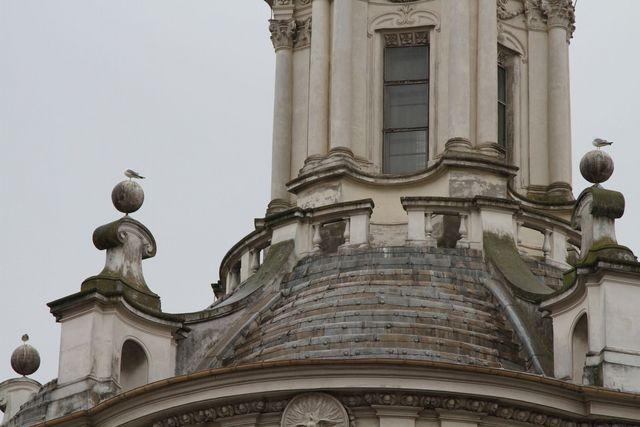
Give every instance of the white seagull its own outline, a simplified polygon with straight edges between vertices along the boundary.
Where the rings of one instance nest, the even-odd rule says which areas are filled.
[[[595,138],[592,143],[595,147],[599,148],[612,145],[614,143],[600,138]]]
[[[126,177],[127,177],[130,179],[145,179],[145,177],[140,175],[139,173],[134,171],[130,169],[127,169],[124,173]]]

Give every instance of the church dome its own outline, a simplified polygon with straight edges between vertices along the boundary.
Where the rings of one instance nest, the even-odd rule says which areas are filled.
[[[498,302],[483,283],[490,278],[480,251],[465,249],[390,247],[343,250],[337,254],[311,256],[299,262],[282,286],[285,297],[255,323],[243,341],[236,346],[233,357],[226,361],[232,365],[263,361],[318,359],[368,359],[375,358],[437,361],[527,371],[526,355],[522,352],[518,339]]]

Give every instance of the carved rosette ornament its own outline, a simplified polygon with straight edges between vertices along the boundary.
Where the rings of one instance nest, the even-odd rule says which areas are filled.
[[[295,397],[287,406],[283,414],[281,425],[283,427],[349,427],[349,418],[345,409],[339,401],[330,395],[319,393],[309,393]]]
[[[271,40],[276,51],[282,49],[292,49],[296,32],[297,25],[294,19],[288,20],[270,20],[269,30],[271,33]]]

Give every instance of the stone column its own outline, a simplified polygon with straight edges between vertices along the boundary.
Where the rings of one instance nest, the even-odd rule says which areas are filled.
[[[312,16],[313,34],[311,42],[309,97],[308,160],[314,160],[326,154],[329,140],[329,77],[330,70],[329,65],[331,44],[331,8],[329,0],[313,0],[312,9]]]
[[[496,148],[498,140],[498,68],[497,41],[498,37],[497,26],[497,4],[495,0],[479,0],[478,11],[478,27],[477,102],[477,144],[480,149],[488,154],[498,155]]]
[[[549,171],[550,179],[549,194],[570,196],[572,179],[571,146],[570,88],[569,67],[569,37],[574,18],[573,6],[569,0],[550,0],[548,16],[549,34],[548,44],[549,54],[548,58],[549,76]]]
[[[291,174],[292,121],[293,69],[293,63],[292,56],[293,40],[296,28],[295,20],[291,19],[284,20],[270,20],[270,27],[271,37],[276,53],[276,68],[274,106],[274,114],[272,156],[271,199],[268,211],[273,212],[281,211],[289,207],[289,196],[286,186]]]
[[[448,0],[448,26],[449,36],[448,69],[449,115],[448,119],[449,135],[445,148],[455,150],[471,149],[470,108],[471,88],[470,41],[470,0]]]
[[[332,31],[333,31],[331,57],[330,132],[330,149],[331,153],[353,156],[351,145],[352,134],[351,130],[352,102],[352,12],[353,8],[352,1],[336,0],[333,4]]]

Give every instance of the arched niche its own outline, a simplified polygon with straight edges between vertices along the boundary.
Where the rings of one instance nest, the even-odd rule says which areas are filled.
[[[122,347],[120,363],[120,384],[123,391],[126,391],[147,384],[149,375],[149,363],[146,352],[142,346],[135,341],[129,339],[124,342]]]
[[[574,383],[581,384],[583,383],[583,376],[586,357],[588,350],[588,321],[587,314],[583,313],[578,319],[574,326],[571,337],[572,349],[572,379]]]

